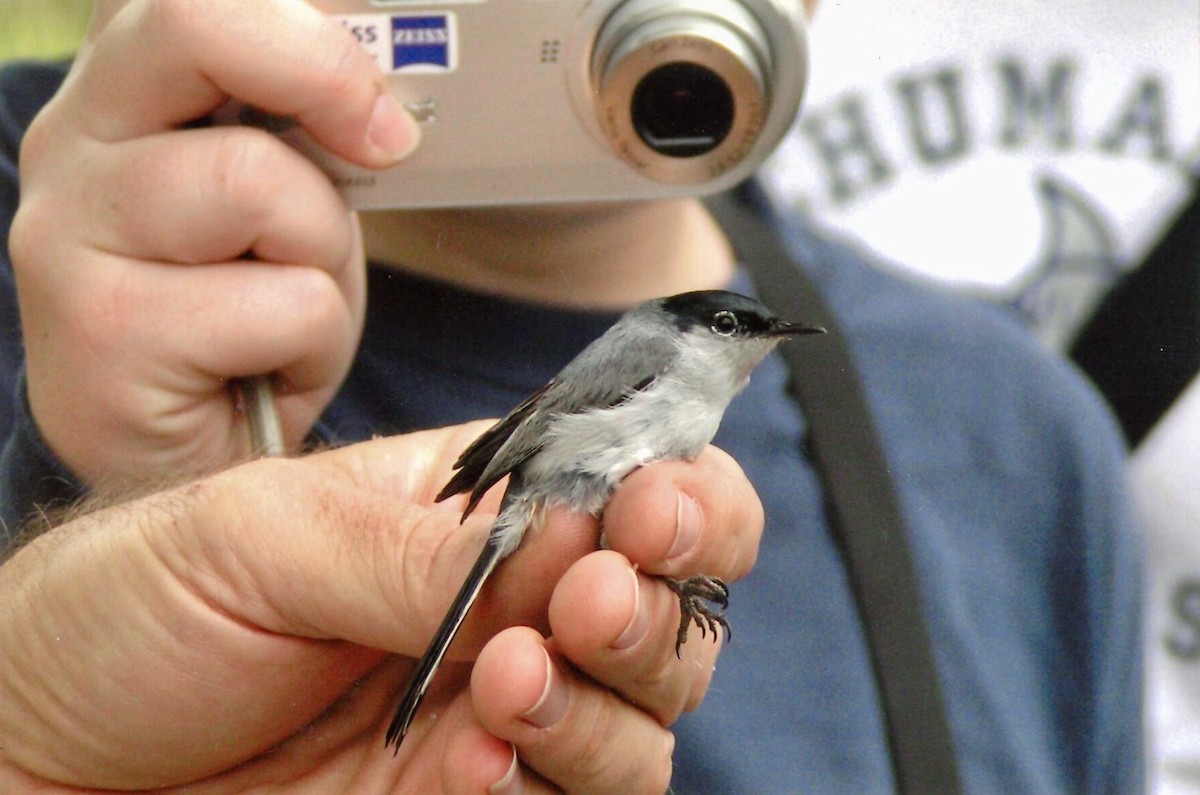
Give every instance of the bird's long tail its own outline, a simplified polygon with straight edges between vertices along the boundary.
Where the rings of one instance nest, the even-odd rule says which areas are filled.
[[[456,635],[487,579],[509,551],[498,537],[493,533],[489,538],[446,615],[410,678],[404,694],[386,734],[385,745],[394,745],[397,752],[435,674],[448,648]]]

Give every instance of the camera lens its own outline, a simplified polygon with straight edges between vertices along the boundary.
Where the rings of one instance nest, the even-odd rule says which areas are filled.
[[[612,9],[595,38],[590,64],[595,116],[612,151],[646,177],[663,183],[681,185],[710,183],[746,161],[755,149],[771,106],[768,79],[773,61],[767,34],[743,0],[612,0]]]
[[[685,62],[674,62],[655,68],[641,79],[634,90],[631,102],[632,123],[639,137],[654,151],[670,157],[687,158],[703,155],[717,148],[729,133],[733,125],[735,110],[734,97],[728,85],[718,74],[701,65]]]

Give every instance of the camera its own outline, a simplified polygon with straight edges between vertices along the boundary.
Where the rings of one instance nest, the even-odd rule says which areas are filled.
[[[324,151],[296,127],[278,134],[322,166],[355,208],[453,207],[657,198],[713,192],[743,181],[771,152],[795,119],[808,70],[803,11],[799,0],[310,0],[314,6],[339,20],[383,68],[392,91],[422,124],[422,144],[410,158],[383,173],[359,168]]]

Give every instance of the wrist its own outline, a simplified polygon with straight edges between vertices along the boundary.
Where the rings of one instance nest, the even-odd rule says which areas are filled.
[[[0,448],[0,560],[23,541],[49,527],[47,517],[74,504],[88,493],[84,483],[55,454],[41,433],[31,411],[25,386],[23,370],[18,376],[16,409],[11,432]]]

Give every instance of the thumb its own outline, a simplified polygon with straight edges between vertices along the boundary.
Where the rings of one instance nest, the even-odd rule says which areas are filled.
[[[93,18],[88,43],[80,53],[74,73],[62,100],[82,112],[105,141],[124,140],[167,130],[212,112],[230,96],[272,113],[293,116],[321,145],[350,161],[372,167],[391,166],[415,146],[420,134],[416,123],[390,95],[385,78],[372,59],[342,25],[306,3],[266,0],[250,3],[234,0],[176,3],[103,0]]]
[[[162,528],[163,540],[173,552],[165,557],[177,577],[227,614],[274,633],[317,639],[338,638],[369,647],[409,654],[421,651],[431,616],[444,608],[482,544],[488,525],[486,518],[460,525],[461,505],[455,502],[440,505],[433,502],[459,453],[486,425],[471,424],[374,440],[297,459],[263,459],[234,468],[185,489],[194,506],[184,513],[188,521]]]
[[[186,489],[195,503],[183,521],[162,528],[166,549],[161,555],[187,589],[197,592],[219,611],[276,634],[315,639],[335,639],[410,656],[420,655],[482,547],[499,503],[500,488],[494,489],[471,518],[460,525],[465,498],[434,502],[461,450],[489,425],[484,421],[375,440],[298,459],[264,459],[237,467]],[[555,583],[570,564],[596,547],[598,532],[596,519],[556,508],[546,513],[541,529],[487,587],[463,629],[461,647],[477,651],[498,629],[520,623],[548,630],[547,605]]]

